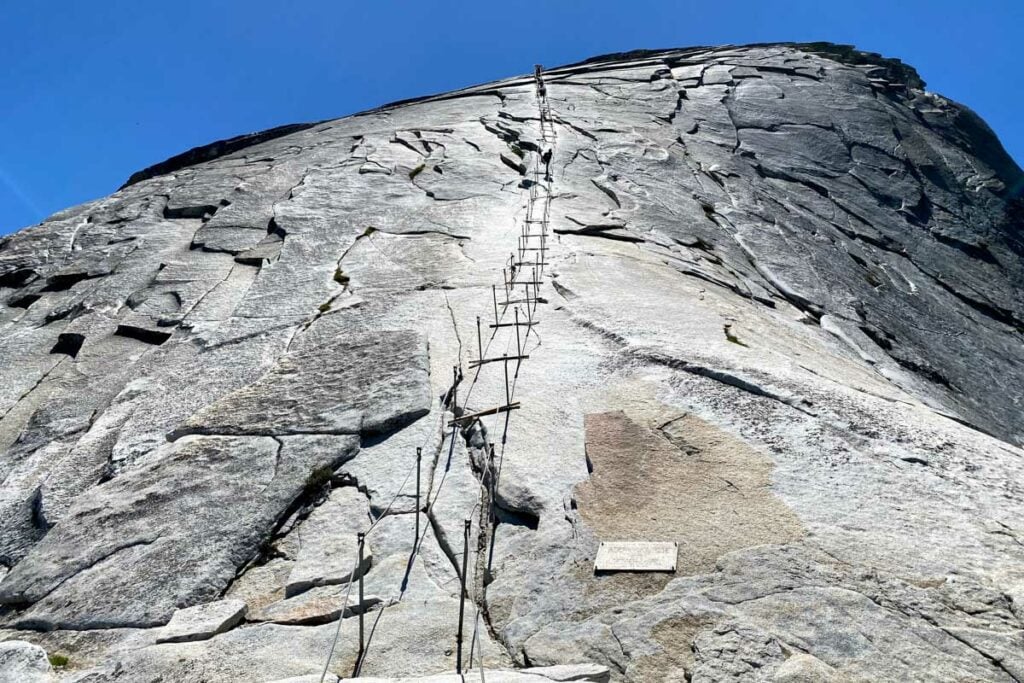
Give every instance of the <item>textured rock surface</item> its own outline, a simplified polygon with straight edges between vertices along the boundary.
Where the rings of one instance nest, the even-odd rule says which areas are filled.
[[[210,603],[206,603],[176,611],[170,621],[160,632],[156,642],[183,642],[206,639],[230,629],[239,623],[245,615],[247,607],[242,600],[230,599]]]
[[[608,56],[544,72],[543,95],[532,77],[515,78],[308,126],[286,127],[197,149],[134,175],[126,187],[0,241],[0,648],[67,653],[69,664],[42,674],[70,681],[266,681],[319,676],[454,680],[462,559],[468,553],[464,664],[494,680],[733,681],[1024,680],[1024,216],[1022,173],[976,114],[926,89],[910,66],[840,46],[816,44],[687,49]],[[550,227],[536,311],[518,310],[537,325],[513,327],[513,306],[495,312],[522,229],[544,214]],[[677,541],[678,573],[593,575],[592,563],[600,540]],[[194,642],[159,642],[170,621],[226,602],[245,620],[221,619]],[[504,404],[509,393],[519,409],[450,427],[452,418]],[[480,344],[485,356],[529,355],[504,375],[501,362],[470,369]],[[355,557],[359,532],[368,532],[363,565]],[[358,657],[359,614],[369,640]]]
[[[49,661],[46,652],[40,647],[24,641],[13,640],[0,643],[0,683],[53,683],[57,678]]]

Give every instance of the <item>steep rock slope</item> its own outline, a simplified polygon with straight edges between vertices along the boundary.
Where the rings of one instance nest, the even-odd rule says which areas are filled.
[[[53,676],[79,681],[265,681],[305,675],[413,676],[455,669],[462,577],[466,585],[464,665],[509,680],[1024,680],[1024,506],[1021,502],[1024,432],[1024,176],[976,114],[929,92],[911,67],[833,44],[682,49],[615,55],[309,126],[287,127],[194,150],[142,172],[111,197],[73,208],[0,242],[0,597],[3,640],[28,641],[70,658]],[[668,540],[680,543],[677,574],[593,574],[599,540]],[[27,644],[7,647],[8,660],[39,669],[39,652]],[[358,652],[359,613],[364,613],[368,643]],[[497,670],[579,665],[501,675]],[[512,401],[514,409],[473,418]]]

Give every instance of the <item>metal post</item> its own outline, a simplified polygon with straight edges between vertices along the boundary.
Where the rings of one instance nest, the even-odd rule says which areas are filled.
[[[421,468],[422,448],[417,446],[416,453],[416,497],[415,520],[415,534],[413,548],[413,552],[416,552],[420,535],[420,520],[419,518],[421,510]]]
[[[453,416],[455,410],[457,407],[457,387],[459,382],[458,371],[458,366],[453,366],[453,374],[452,397],[452,402]]]
[[[517,356],[522,356],[522,351],[520,338],[519,325],[519,309],[517,305],[514,312],[515,314],[515,327],[517,342]],[[517,367],[519,363],[517,360]]]
[[[506,394],[506,405],[511,405],[508,375],[507,359],[508,360],[507,354],[503,354],[503,361],[505,382]]]
[[[360,572],[359,581],[359,607],[360,611],[359,618],[359,652],[358,657],[360,668],[362,658],[364,651],[364,610],[361,609],[364,602],[364,576],[365,572],[363,571],[364,557],[365,533],[358,533],[357,537],[358,541],[358,571]]]
[[[491,532],[489,538],[488,556],[485,568],[484,580],[485,584],[489,583],[492,579],[490,571],[493,565],[493,558],[494,554],[496,533],[493,533],[497,526],[498,520],[495,510],[496,508],[496,496],[498,481],[498,474],[495,468],[495,459],[496,453],[495,444],[491,441],[489,452],[489,465],[491,473],[489,509],[489,515],[488,520]]]
[[[495,324],[499,324],[498,309],[496,294],[496,285],[492,285],[492,293],[494,306]]]
[[[466,580],[468,572],[468,562],[471,522],[472,521],[468,519],[464,521],[464,547],[461,578],[460,601],[457,640],[457,673],[462,674],[462,654],[464,610],[466,591]]]
[[[533,311],[535,312],[538,301],[539,295],[539,284],[537,268],[535,266],[533,269],[534,292],[533,305]]]
[[[478,359],[483,359],[482,348],[481,322],[480,318],[478,315],[476,318],[478,337]]]
[[[498,476],[495,470],[495,446],[492,441],[489,445],[489,452],[488,457],[489,461],[490,479],[489,485],[490,491],[489,520],[493,526],[495,519],[495,504],[497,481]]]
[[[502,269],[503,280],[505,291],[506,300],[508,300],[508,287],[509,283],[507,275],[506,269]]]

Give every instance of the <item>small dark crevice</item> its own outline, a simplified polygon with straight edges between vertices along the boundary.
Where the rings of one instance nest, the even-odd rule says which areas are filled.
[[[725,187],[724,181],[719,177],[717,173],[713,172],[705,172],[705,175],[723,189],[727,189]]]
[[[703,202],[701,202],[701,207],[705,216],[708,220],[716,225],[719,225],[715,218],[716,211],[713,206]],[[692,246],[688,244],[684,244],[684,246]]]
[[[17,308],[28,309],[41,298],[41,294],[26,294],[8,301],[8,306],[12,308]]]
[[[0,274],[0,287],[14,288],[16,289],[24,286],[39,277],[33,269],[20,269]]]
[[[583,128],[561,118],[553,115],[552,118],[557,124],[563,125],[588,138],[595,141],[598,139],[595,135]]]
[[[47,285],[40,291],[45,292],[53,292],[66,291],[70,289],[76,284],[82,281],[96,277],[86,272],[75,272],[71,273],[50,275],[47,279]]]
[[[866,335],[877,345],[881,348],[887,351],[892,350],[895,337],[884,331],[880,330],[864,325],[859,328]]]
[[[891,358],[904,368],[914,373],[935,384],[941,385],[948,390],[953,392],[957,391],[950,381],[939,371],[923,360],[919,362],[893,354],[889,354]]]
[[[979,244],[971,244],[943,234],[938,232],[932,232],[933,237],[941,243],[954,248],[962,252],[972,258],[1001,267],[1001,265],[989,249],[988,245],[983,242]]]
[[[555,229],[554,234],[571,234],[583,236],[603,238],[615,241],[620,241],[632,243],[638,243],[647,242],[643,238],[630,234],[626,234],[619,232],[609,232],[609,230],[616,229],[624,229],[623,226],[584,226],[579,229]]]
[[[31,521],[34,528],[45,533],[49,531],[54,525],[46,521],[43,509],[43,503],[42,488],[40,487],[34,493],[31,505]]]
[[[677,89],[677,100],[673,110],[668,117],[669,123],[674,122],[679,112],[681,111],[684,100],[689,99],[685,89]]]
[[[862,325],[858,328],[881,348],[898,364],[905,369],[933,383],[943,387],[950,391],[957,391],[950,381],[942,374],[924,360],[916,361],[902,356],[898,353],[893,353],[895,337],[886,332],[867,325]]]
[[[170,332],[165,332],[127,325],[118,325],[114,333],[115,336],[120,336],[134,339],[147,344],[156,345],[160,345],[167,341],[172,335]]]
[[[694,364],[682,359],[656,352],[633,349],[627,349],[629,354],[641,360],[661,365],[722,383],[753,395],[773,400],[816,418],[817,414],[812,408],[814,403],[806,398],[797,395],[789,396],[778,393],[769,388],[728,372]],[[591,329],[600,329],[590,323]],[[624,339],[619,343],[625,343]]]
[[[514,158],[503,153],[499,155],[501,162],[521,175],[525,175],[528,169],[519,157]]]
[[[503,507],[495,501],[493,509],[498,524],[505,524],[524,527],[528,528],[532,530],[537,530],[539,523],[539,516],[529,512],[521,511],[514,511]]]
[[[760,164],[756,164],[754,167],[755,172],[762,178],[769,179],[775,179],[800,184],[811,190],[820,196],[826,199],[831,199],[831,195],[827,188],[804,178],[800,178],[775,169],[770,169]]]
[[[50,354],[64,354],[72,358],[76,358],[84,343],[85,339],[84,335],[76,333],[63,333],[58,336],[57,342],[50,351]]]
[[[270,234],[279,236],[283,241],[286,236],[286,231],[276,221],[276,216],[269,219],[267,227],[267,233]]]
[[[186,206],[173,208],[165,207],[163,213],[164,219],[191,219],[208,217],[213,215],[221,207],[218,205],[198,205],[196,206]]]
[[[908,206],[904,206],[898,211],[905,215],[912,224],[923,226],[927,225],[931,220],[933,212],[932,204],[927,195],[922,192],[920,198],[915,204]]]
[[[81,301],[69,307],[52,310],[46,315],[42,324],[47,325],[64,319],[72,320],[78,317],[87,310],[85,306]]]
[[[107,462],[96,481],[97,486],[105,483],[113,479],[116,474],[116,471],[112,463]]]
[[[990,318],[1015,329],[1019,332],[1024,332],[1024,321],[1019,320],[1012,312],[987,302],[982,301],[966,295],[956,289],[937,276],[918,267],[921,272],[927,275],[940,286],[962,302],[978,312]]]
[[[623,207],[617,194],[613,188],[603,182],[598,178],[592,178],[591,182],[613,202],[617,208]],[[609,175],[609,180],[613,182],[617,181],[618,177],[614,175]]]
[[[525,139],[520,139],[517,144],[521,151],[530,151],[539,154],[543,152],[540,145],[533,141]],[[523,153],[518,155],[522,157]]]

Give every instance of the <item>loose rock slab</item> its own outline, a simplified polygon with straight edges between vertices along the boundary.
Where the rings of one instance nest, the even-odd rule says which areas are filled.
[[[347,585],[340,586],[325,586],[313,588],[297,596],[276,602],[266,606],[249,615],[248,620],[298,625],[311,624],[321,624],[362,613],[381,603],[382,599],[375,595],[364,595],[362,602],[359,601],[358,590],[354,588],[350,591]]]
[[[345,583],[362,575],[372,565],[372,552],[368,541],[364,546],[362,562],[358,562],[358,533],[367,527],[369,515],[368,505],[365,497],[352,486],[333,490],[329,499],[313,511],[296,531],[299,547],[295,558],[296,562],[289,575],[285,588],[285,595],[291,598],[313,587]]]
[[[157,639],[157,643],[184,642],[206,639],[228,630],[236,625],[245,617],[246,605],[243,601],[230,599],[183,609],[175,612],[167,626],[163,628],[161,634]]]
[[[426,414],[430,406],[426,340],[412,331],[347,333],[328,344],[302,348],[286,355],[261,380],[228,395],[192,416],[175,434],[193,433],[271,435],[321,433],[334,434],[376,433],[398,428]]]

